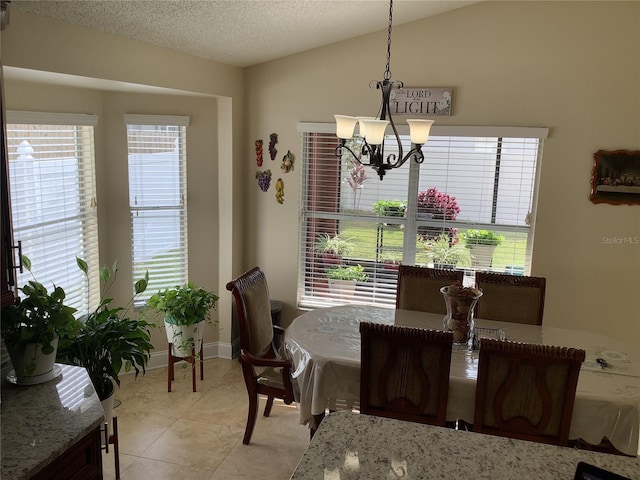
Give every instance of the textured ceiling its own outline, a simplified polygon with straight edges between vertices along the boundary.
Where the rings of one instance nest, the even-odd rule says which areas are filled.
[[[231,65],[245,67],[387,28],[389,9],[388,0],[110,0],[37,0],[13,0],[11,9],[59,19],[65,22],[160,46]],[[478,1],[446,0],[394,0],[393,25],[398,25],[472,4]]]

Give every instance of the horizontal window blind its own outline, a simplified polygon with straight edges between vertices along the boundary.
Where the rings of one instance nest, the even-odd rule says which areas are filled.
[[[66,304],[78,309],[79,316],[98,305],[100,292],[98,272],[99,266],[94,166],[94,128],[98,117],[88,115],[39,113],[35,112],[8,112],[7,114],[7,132],[12,218],[15,242],[22,241],[22,253],[31,259],[33,276],[27,271],[16,274],[19,288],[34,278],[51,291],[54,285],[62,287],[67,295]],[[76,265],[76,256],[85,259],[90,266],[89,281]]]
[[[143,119],[144,123],[127,124],[129,175],[129,189],[132,231],[133,282],[150,272],[148,290],[137,300],[141,302],[159,290],[186,283],[188,276],[186,176],[186,128],[188,117],[125,116],[126,121]]]
[[[360,303],[391,306],[395,304],[397,265],[401,263],[464,269],[467,283],[472,283],[475,270],[505,271],[516,274],[528,274],[530,266],[538,162],[546,129],[483,127],[446,127],[446,131],[436,129],[424,147],[425,161],[419,165],[411,160],[398,169],[389,170],[381,182],[372,168],[360,165],[346,152],[340,160],[334,155],[339,142],[333,130],[317,125],[301,124],[303,161],[303,177],[298,295],[300,306],[307,307],[345,303]],[[502,239],[490,256],[475,247],[466,248],[465,236],[470,230],[489,230]],[[357,277],[355,291],[336,288],[333,277]],[[395,138],[386,138],[384,155],[398,154]],[[356,155],[360,154],[360,139],[356,138],[346,144]],[[405,154],[412,147],[407,134],[401,136]],[[503,133],[520,137],[476,136]],[[350,266],[363,271],[364,275],[357,275]]]

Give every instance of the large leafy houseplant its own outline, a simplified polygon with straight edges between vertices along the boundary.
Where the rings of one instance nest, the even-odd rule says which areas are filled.
[[[66,294],[62,287],[54,285],[51,292],[35,278],[19,289],[21,293],[16,299],[14,303],[3,308],[1,318],[1,329],[2,335],[13,362],[18,377],[25,376],[30,376],[47,372],[36,372],[36,362],[40,356],[52,355],[51,367],[52,367],[58,345],[64,345],[64,338],[73,337],[81,326],[74,316],[76,309],[64,304]],[[23,266],[33,275],[29,258],[22,255],[21,260]],[[23,364],[16,359],[26,353],[30,357],[25,359],[24,367],[18,368],[17,364]]]
[[[82,325],[77,335],[68,339],[64,347],[59,349],[58,358],[61,362],[85,367],[100,400],[106,400],[113,392],[113,382],[120,386],[119,375],[123,366],[126,373],[134,369],[136,379],[140,372],[144,373],[150,357],[150,351],[153,347],[150,340],[150,329],[152,325],[143,320],[129,317],[136,298],[147,289],[148,273],[136,282],[134,295],[125,307],[112,307],[113,298],[104,297],[117,278],[117,260],[112,267],[104,266],[100,268],[101,294],[101,302],[95,310],[80,318]],[[76,258],[78,266],[88,278],[88,265],[84,260]]]

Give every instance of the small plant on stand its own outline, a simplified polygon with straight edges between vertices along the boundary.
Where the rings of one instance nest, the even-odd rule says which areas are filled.
[[[325,265],[329,267],[339,265],[342,263],[342,257],[352,251],[355,246],[350,239],[342,238],[339,233],[332,236],[327,233],[323,233],[318,236],[314,245],[314,251],[320,255]]]
[[[493,255],[496,247],[501,244],[504,238],[502,235],[494,231],[470,229],[463,233],[462,237],[466,247],[470,252],[473,267],[485,269],[491,268],[492,264]]]
[[[468,253],[463,246],[458,243],[452,245],[449,238],[446,234],[441,234],[434,239],[430,239],[424,242],[424,246],[428,259],[434,264],[434,268],[454,268],[460,263],[467,264],[468,260]]]
[[[167,339],[173,346],[175,356],[186,357],[191,356],[192,346],[199,353],[203,338],[205,321],[214,326],[211,316],[211,310],[215,308],[219,297],[213,292],[208,291],[201,287],[196,287],[192,281],[181,286],[177,286],[159,291],[148,299],[146,308],[164,315],[164,324],[167,330]]]

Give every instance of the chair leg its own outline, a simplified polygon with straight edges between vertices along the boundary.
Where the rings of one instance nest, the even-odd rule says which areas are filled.
[[[110,442],[114,444],[114,452],[115,472],[115,476],[116,480],[120,480],[120,473],[119,452],[118,429],[117,417],[113,416],[112,420],[113,426],[113,434],[110,439]]]
[[[195,347],[196,346],[192,345],[191,358],[192,379],[192,384],[193,392],[196,392],[196,368],[195,351]]]
[[[173,378],[173,365],[174,367],[171,348],[172,350],[172,344],[168,342],[168,373],[167,371],[168,377],[168,392],[171,392],[171,385]]]
[[[270,395],[267,398],[267,400],[263,415],[266,417],[269,417],[273,405],[274,399],[274,397]]]
[[[251,388],[248,387],[249,403],[248,415],[247,419],[247,423],[243,440],[243,444],[248,445],[250,442],[257,418],[258,404],[258,396],[257,389]]]
[[[203,346],[201,343],[200,350],[200,380],[202,381],[204,380],[203,369],[203,363],[204,365],[203,358]]]

